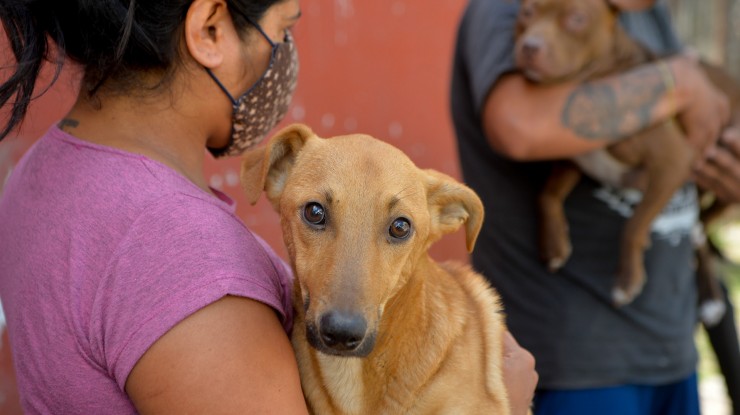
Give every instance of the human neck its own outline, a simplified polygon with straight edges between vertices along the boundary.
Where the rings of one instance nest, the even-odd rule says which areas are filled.
[[[145,98],[120,95],[104,95],[90,100],[83,92],[65,118],[59,125],[61,129],[81,139],[103,145],[142,155],[167,165],[204,190],[210,192],[203,170],[204,154],[208,133],[204,127],[196,122],[203,116],[197,116],[176,103],[168,93]]]

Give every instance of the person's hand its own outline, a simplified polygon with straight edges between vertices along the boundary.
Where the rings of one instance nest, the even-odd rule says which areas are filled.
[[[525,415],[529,413],[534,393],[538,380],[538,375],[535,369],[535,360],[531,353],[519,345],[509,331],[505,331],[503,344],[504,348],[504,357],[503,364],[504,378],[510,402],[512,415]]]
[[[694,177],[698,185],[703,188],[711,191],[721,200],[732,203],[740,202],[740,125],[734,125],[724,130],[717,145],[710,148],[695,170]]]
[[[677,117],[685,132],[690,143],[698,153],[697,161],[701,160],[706,151],[714,146],[723,127],[727,125],[730,117],[729,99],[720,91],[712,85],[696,60],[685,55],[672,58],[669,62],[673,75],[676,89]]]

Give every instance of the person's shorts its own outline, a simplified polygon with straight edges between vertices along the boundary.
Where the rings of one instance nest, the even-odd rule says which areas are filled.
[[[589,389],[567,390],[537,390],[534,401],[534,415],[700,415],[700,407],[698,393],[697,376],[695,374],[683,380],[669,384],[657,386],[633,385]]]

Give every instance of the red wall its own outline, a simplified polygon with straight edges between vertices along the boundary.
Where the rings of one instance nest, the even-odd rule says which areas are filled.
[[[433,168],[459,178],[459,169],[448,107],[448,93],[452,51],[457,22],[465,0],[399,0],[377,1],[339,0],[301,0],[303,17],[295,29],[295,36],[301,63],[298,87],[291,109],[281,126],[298,121],[308,124],[319,135],[325,137],[353,132],[368,133],[393,144],[405,151],[422,168]],[[35,102],[20,132],[0,143],[0,184],[11,165],[50,124],[62,117],[73,101],[74,75],[67,69],[57,84]],[[264,198],[255,206],[250,206],[243,197],[238,184],[239,159],[208,161],[206,168],[211,184],[224,190],[238,201],[238,213],[251,228],[266,239],[279,253],[284,254],[278,219]],[[0,414],[19,414],[8,358],[7,336],[3,336],[0,364]],[[432,255],[439,259],[467,260],[462,231],[444,238],[432,248]],[[0,69],[10,61],[7,52],[0,55]]]
[[[303,18],[296,28],[295,36],[301,63],[298,86],[291,110],[282,125],[297,121],[307,123],[318,135],[326,137],[354,132],[363,132],[392,143],[403,150],[421,167],[436,169],[459,178],[459,169],[447,101],[455,29],[464,1],[450,0],[430,2],[421,0],[395,1],[318,0],[302,2]],[[239,171],[239,160],[209,164],[208,171],[226,183],[227,193],[238,196],[239,214],[249,225],[282,253],[282,241],[277,224],[278,219],[264,198],[253,208],[241,197],[235,178]],[[459,232],[444,239],[433,247],[432,254],[436,257],[466,260],[463,235]]]

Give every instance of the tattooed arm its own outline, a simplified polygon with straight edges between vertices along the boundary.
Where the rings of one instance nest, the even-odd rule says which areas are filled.
[[[713,143],[730,114],[727,101],[709,82],[695,61],[685,57],[673,57],[661,63],[648,64],[622,74],[582,84],[566,84],[550,86],[531,85],[519,73],[503,76],[490,92],[483,107],[483,126],[492,146],[501,153],[518,160],[532,160],[568,157],[604,146],[676,115],[684,127],[690,142],[701,152]],[[663,63],[670,74],[660,68]]]

